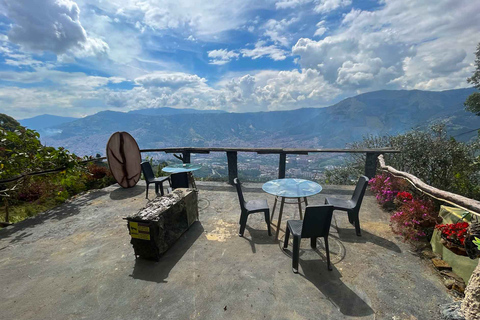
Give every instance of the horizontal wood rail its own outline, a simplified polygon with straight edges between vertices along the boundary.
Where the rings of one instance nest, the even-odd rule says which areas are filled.
[[[208,154],[211,152],[224,152],[227,154],[228,170],[228,180],[230,184],[233,184],[234,179],[238,177],[238,173],[237,156],[238,152],[251,152],[259,154],[279,154],[279,164],[278,179],[285,178],[286,168],[286,156],[290,154],[301,155],[307,155],[311,153],[366,153],[365,175],[370,178],[375,176],[377,164],[377,158],[380,154],[387,153],[398,153],[401,151],[389,148],[367,149],[305,149],[283,148],[236,148],[214,147],[203,147],[199,148],[193,147],[177,147],[175,148],[166,148],[144,149],[139,151],[143,153],[156,152],[174,153],[174,156],[179,159],[184,163],[190,163],[191,154]],[[182,154],[177,156],[175,153]]]
[[[415,176],[406,172],[400,171],[390,166],[387,166],[382,154],[378,158],[380,169],[389,173],[396,177],[402,178],[406,180],[415,187],[415,188],[429,196],[438,200],[443,201],[450,204],[467,211],[471,212],[476,215],[480,217],[480,201],[472,199],[456,194],[446,191],[438,189],[427,184]]]
[[[171,147],[167,148],[142,149],[139,151],[145,153],[152,152],[179,153],[189,152],[187,153],[206,154],[213,152],[252,152],[260,154],[279,154],[283,153],[288,154],[303,154],[303,155],[311,153],[399,153],[401,151],[389,148],[367,149],[307,149],[285,148],[237,148],[215,147]]]

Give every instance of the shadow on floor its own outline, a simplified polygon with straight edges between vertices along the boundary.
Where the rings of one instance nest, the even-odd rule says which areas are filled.
[[[170,272],[189,249],[202,234],[204,231],[202,224],[197,220],[180,238],[161,258],[159,262],[152,261],[139,258],[135,259],[135,265],[131,277],[135,279],[160,283],[164,283],[168,277]]]
[[[51,219],[60,220],[79,214],[82,208],[89,206],[92,201],[107,194],[108,192],[102,189],[103,190],[96,190],[85,194],[80,197],[70,200],[54,208],[39,214],[34,217],[26,219],[1,230],[0,231],[0,238],[6,238],[15,233],[15,237],[10,240],[10,243],[17,243],[29,237],[32,233],[27,230],[45,222],[46,221]]]
[[[339,239],[343,242],[360,243],[365,243],[369,242],[387,249],[399,253],[403,252],[401,250],[394,242],[368,232],[362,229],[361,232],[361,236],[356,235],[354,227],[350,228],[341,228],[335,227],[337,230]]]
[[[323,295],[331,301],[343,315],[348,316],[361,317],[374,314],[374,310],[359,296],[345,284],[341,280],[341,274],[334,266],[332,271],[328,271],[326,265],[326,261],[322,260],[300,260],[300,264],[302,273],[299,274],[316,286],[321,291]]]
[[[252,229],[252,228],[247,225],[245,230],[248,230],[249,237],[245,233],[243,239],[244,239],[250,243],[251,247],[252,253],[256,253],[256,245],[271,245],[275,243],[274,236],[274,232],[272,227],[272,236],[269,236],[265,225],[265,230]]]
[[[119,185],[117,189],[116,189],[110,193],[110,199],[115,200],[123,200],[140,196],[143,193],[145,197],[145,187],[139,185],[135,185],[134,187],[128,189],[120,187]],[[153,190],[149,190],[149,195],[150,197],[155,196],[155,193],[153,185],[152,186]]]

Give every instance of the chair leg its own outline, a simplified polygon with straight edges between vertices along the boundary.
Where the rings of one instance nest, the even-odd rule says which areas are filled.
[[[160,185],[161,196],[164,196],[164,192],[163,181]]]
[[[289,240],[290,232],[290,230],[287,225],[287,231],[286,229],[284,244],[283,249],[287,249]]]
[[[309,240],[311,240],[311,248],[315,249],[316,247],[317,242],[317,238],[315,237],[313,237]]]
[[[148,199],[149,184],[147,182],[146,187],[146,199]]]
[[[355,218],[354,222],[356,233],[357,236],[361,236],[361,232],[359,218],[358,213]]]
[[[155,187],[155,192],[157,196],[159,192],[159,184],[158,183],[154,183]]]
[[[242,237],[243,237],[245,228],[246,228],[246,224],[248,216],[248,213],[243,213],[243,211],[240,220],[240,227],[239,236]]]
[[[327,260],[327,269],[330,271],[332,271],[332,269],[330,261],[329,245],[328,242],[328,236],[326,236],[325,238],[324,236],[325,245]]]
[[[272,234],[271,235],[270,220],[270,214],[269,210],[266,210],[264,214],[265,214],[265,220],[267,225],[268,235],[271,236]]]
[[[294,236],[293,239],[293,251],[292,264],[292,268],[294,273],[298,273],[299,255],[300,241],[300,237]]]

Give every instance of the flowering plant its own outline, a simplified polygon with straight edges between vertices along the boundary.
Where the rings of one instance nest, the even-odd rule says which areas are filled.
[[[451,242],[455,244],[460,246],[464,246],[465,241],[467,232],[467,229],[469,225],[466,221],[453,224],[442,224],[435,226],[436,229],[441,231],[442,237]]]
[[[395,233],[403,236],[404,240],[417,241],[426,238],[433,229],[437,222],[438,218],[438,213],[434,208],[434,204],[430,201],[412,199],[404,202],[396,212],[392,215],[390,220],[392,229]]]
[[[399,201],[404,202],[408,201],[413,199],[413,197],[411,193],[404,191],[400,192],[399,192],[396,197]]]
[[[392,206],[395,199],[399,193],[407,187],[405,181],[401,179],[396,178],[386,173],[381,174],[376,176],[369,181],[370,186],[375,195],[378,202],[385,207]]]

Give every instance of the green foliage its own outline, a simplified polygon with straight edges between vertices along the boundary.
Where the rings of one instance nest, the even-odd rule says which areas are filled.
[[[157,166],[157,170],[156,177],[166,176],[170,174],[166,172],[164,172],[162,170],[163,168],[169,165],[168,164],[168,163],[164,161],[162,162]]]
[[[475,199],[480,199],[480,163],[477,155],[480,150],[479,140],[471,143],[464,143],[447,136],[443,125],[434,125],[428,132],[416,130],[395,136],[376,137],[372,136],[366,137],[363,141],[351,144],[350,148],[375,148],[390,147],[401,151],[397,154],[385,154],[385,160],[387,164],[399,170],[408,172],[416,176],[426,183],[440,189],[460,194]],[[357,177],[364,172],[365,154],[355,154],[350,157],[342,168],[333,169],[326,173],[327,177],[332,176],[346,179],[346,181],[336,181],[332,183],[351,183],[351,177]]]
[[[0,127],[4,129],[4,130],[13,131],[18,127],[21,125],[13,118],[5,114],[0,113]]]
[[[0,179],[4,179],[16,176],[23,173],[33,172],[62,167],[72,169],[77,166],[79,158],[63,148],[56,149],[52,147],[46,147],[42,145],[39,139],[40,135],[35,131],[18,126],[13,130],[8,130],[4,127],[0,127]]]
[[[480,116],[480,93],[476,92],[469,96],[465,102],[466,110],[474,113],[478,116]],[[475,64],[475,71],[473,75],[466,80],[470,83],[473,84],[476,88],[480,90],[480,42],[477,46]]]
[[[63,148],[46,147],[41,144],[38,133],[20,126],[16,121],[5,115],[0,115],[0,179],[12,178],[25,173],[36,172],[52,169],[66,168],[60,172],[36,176],[27,176],[20,180],[0,185],[0,190],[7,190],[9,196],[10,216],[12,222],[17,222],[62,203],[72,196],[93,188],[102,188],[115,182],[108,167],[101,163],[79,164],[81,159]],[[17,186],[12,190],[13,185]]]
[[[477,245],[479,251],[480,249],[480,239],[476,237],[475,236],[475,240],[471,241],[476,245]]]
[[[480,116],[480,93],[476,92],[470,95],[465,102],[466,110],[476,114],[478,116]]]

